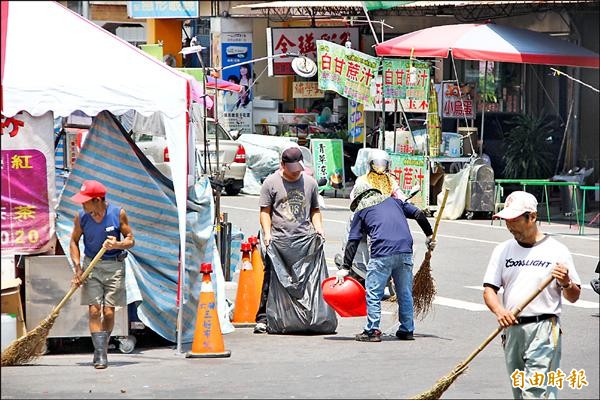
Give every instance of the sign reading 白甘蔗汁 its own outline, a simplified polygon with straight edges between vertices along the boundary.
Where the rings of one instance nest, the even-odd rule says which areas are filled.
[[[397,59],[385,59],[382,63],[383,94],[385,98],[397,99],[408,101],[413,100],[416,105],[422,102],[427,102],[429,92],[430,72],[430,64],[427,62],[413,60]],[[413,110],[404,110],[408,112]]]
[[[379,59],[346,47],[322,40],[317,41],[317,42],[317,54],[318,76],[319,88],[323,90],[332,90],[345,97],[362,104],[372,104],[374,100],[371,89],[378,74],[379,64]]]
[[[279,54],[290,53],[294,53],[316,60],[317,54],[316,40],[324,40],[342,45],[349,41],[355,45],[359,44],[359,32],[358,27],[338,27],[316,28],[307,27],[297,28],[287,28],[267,28],[267,46],[268,56],[275,56]],[[291,65],[293,57],[274,57],[268,59],[268,76],[295,75]]]
[[[389,112],[399,111],[418,113],[427,113],[429,106],[427,98],[418,100],[414,99],[402,99],[398,100],[393,98],[385,97],[385,110]],[[372,88],[374,101],[374,104],[365,104],[365,111],[382,111],[383,93],[383,86],[382,77],[378,76]]]
[[[2,254],[35,254],[45,252],[50,248],[55,229],[55,218],[54,207],[50,205],[55,199],[55,179],[53,133],[54,125],[51,111],[37,118],[23,112],[11,117],[1,116],[2,133],[1,142],[1,228],[0,238]]]

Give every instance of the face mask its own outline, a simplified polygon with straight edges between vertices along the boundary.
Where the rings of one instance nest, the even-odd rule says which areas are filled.
[[[378,173],[371,171],[367,176],[367,180],[370,186],[379,190],[383,194],[387,196],[391,195],[392,188],[390,180],[387,174],[382,173]]]

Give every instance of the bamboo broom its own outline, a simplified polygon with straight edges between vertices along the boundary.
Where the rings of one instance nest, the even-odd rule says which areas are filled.
[[[491,334],[479,345],[477,349],[470,354],[465,360],[460,363],[446,376],[437,381],[433,388],[414,397],[411,399],[418,400],[430,400],[439,399],[441,396],[458,377],[460,375],[467,369],[469,363],[504,329],[499,325],[495,331]],[[511,312],[516,318],[529,304],[534,299],[553,281],[554,277],[550,274],[533,293],[514,309]]]
[[[431,273],[431,263],[430,263],[432,252],[433,251],[427,250],[425,257],[419,269],[414,278],[412,291],[413,297],[413,303],[414,313],[417,318],[419,315],[422,320],[430,310],[437,291],[434,278]],[[442,203],[437,215],[432,237],[432,240],[435,240],[440,221],[444,210],[449,191],[446,187],[444,193]]]
[[[67,302],[79,287],[81,285],[73,285],[58,305],[52,311],[38,326],[25,335],[14,341],[1,353],[1,367],[24,364],[42,355],[38,350],[45,341],[61,309]],[[96,255],[82,275],[81,282],[85,281],[95,266],[104,254],[106,250],[103,246]]]

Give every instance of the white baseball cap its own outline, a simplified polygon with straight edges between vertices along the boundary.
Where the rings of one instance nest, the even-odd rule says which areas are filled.
[[[508,219],[508,220],[516,218],[527,212],[537,212],[537,207],[538,203],[536,197],[529,193],[522,191],[514,191],[505,199],[505,208],[493,216],[495,218]]]

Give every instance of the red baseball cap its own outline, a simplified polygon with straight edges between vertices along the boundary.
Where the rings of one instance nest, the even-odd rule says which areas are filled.
[[[87,180],[82,183],[79,193],[78,193],[71,197],[71,200],[76,203],[84,203],[94,198],[100,198],[105,197],[107,191],[105,186],[101,183],[97,181],[93,180]]]

